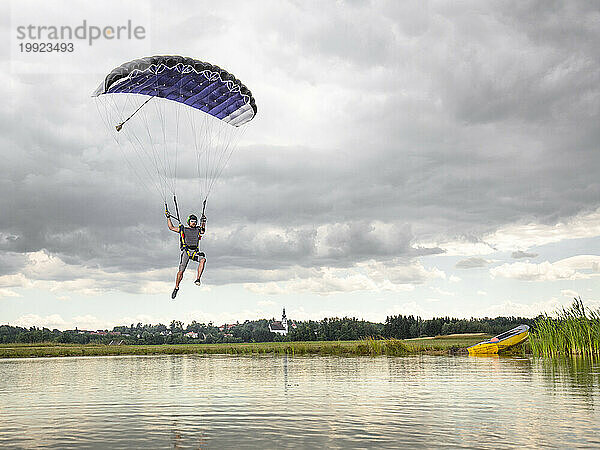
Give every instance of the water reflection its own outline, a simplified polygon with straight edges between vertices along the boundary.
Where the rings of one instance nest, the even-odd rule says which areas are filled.
[[[566,392],[578,397],[583,404],[587,405],[590,410],[594,410],[594,400],[598,399],[598,392],[600,388],[600,360],[596,359],[574,357],[556,358],[555,359],[545,358],[538,358],[536,362],[540,369],[540,372],[544,380],[546,387],[556,394],[562,393]]]
[[[237,446],[242,447],[351,447],[448,446],[478,448],[600,445],[600,414],[596,407],[600,393],[600,371],[597,363],[574,360],[551,360],[520,357],[504,358],[435,357],[431,356],[360,358],[314,357],[153,356],[147,357],[65,358],[29,360],[0,360],[0,446],[39,447],[162,447],[185,448]]]

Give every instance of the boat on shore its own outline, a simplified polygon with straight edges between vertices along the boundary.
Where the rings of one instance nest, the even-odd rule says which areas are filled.
[[[524,341],[528,338],[529,330],[529,326],[523,324],[496,336],[490,339],[476,344],[467,348],[469,355],[474,355],[497,354]]]

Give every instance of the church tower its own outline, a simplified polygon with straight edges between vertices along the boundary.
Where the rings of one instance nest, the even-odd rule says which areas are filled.
[[[287,319],[285,311],[285,308],[283,308],[282,318],[282,322],[281,322],[283,327],[284,327],[285,331],[286,335],[288,331],[288,326]]]

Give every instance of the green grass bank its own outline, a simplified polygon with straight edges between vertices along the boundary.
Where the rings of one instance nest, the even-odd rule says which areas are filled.
[[[421,353],[432,354],[446,354],[450,352],[459,352],[467,347],[487,338],[487,335],[479,334],[467,334],[405,340],[389,339],[366,339],[355,341],[327,341],[281,342],[220,344],[137,345],[124,345],[120,346],[91,344],[87,345],[47,343],[29,344],[0,344],[0,358],[60,357],[73,356],[149,355],[211,354],[248,355],[280,354],[297,355],[376,356],[380,355],[399,356]]]

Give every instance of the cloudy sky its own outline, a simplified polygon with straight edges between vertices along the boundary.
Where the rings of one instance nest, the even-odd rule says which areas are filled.
[[[222,2],[188,1],[132,3],[94,10],[91,4],[25,1],[2,2],[0,92],[0,323],[57,328],[104,328],[120,324],[180,321],[222,322],[279,316],[284,306],[289,317],[302,320],[345,315],[380,321],[393,314],[472,316],[535,315],[568,303],[579,294],[589,306],[600,306],[600,54],[600,7],[577,1],[433,2],[259,1]],[[205,248],[208,258],[202,289],[193,285],[193,273],[187,272],[176,301],[170,299],[179,256],[177,235],[166,229],[161,196],[138,186],[103,123],[90,96],[105,74],[125,61],[154,54],[180,54],[217,64],[235,74],[252,90],[259,109],[210,198]],[[148,34],[143,41],[75,42],[75,52],[61,55],[20,54],[16,29],[22,24],[53,25],[90,23],[100,26],[125,24],[129,19],[144,26]],[[181,206],[184,214],[197,210],[199,205],[189,198]]]

